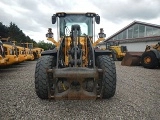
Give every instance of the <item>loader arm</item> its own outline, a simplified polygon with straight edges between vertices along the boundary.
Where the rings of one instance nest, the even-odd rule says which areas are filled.
[[[104,40],[104,38],[100,38],[92,44],[94,48],[98,43],[99,43]]]
[[[55,41],[53,38],[47,38],[48,41],[51,41],[57,48],[60,44],[60,43]]]

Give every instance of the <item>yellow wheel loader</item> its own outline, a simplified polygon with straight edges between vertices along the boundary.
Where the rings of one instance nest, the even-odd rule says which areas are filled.
[[[22,46],[28,49],[26,49],[26,50],[28,54],[27,55],[28,57],[27,58],[28,60],[32,60],[37,59],[41,57],[41,52],[45,51],[41,48],[35,48],[33,47],[33,43],[21,43],[21,47]]]
[[[121,63],[121,65],[128,66],[137,66],[142,65],[143,67],[152,69],[158,67],[160,63],[160,42],[157,43],[159,44],[151,45],[147,45],[145,51],[143,52],[127,52]]]
[[[142,55],[141,59],[141,63],[143,67],[151,69],[156,68],[159,66],[160,66],[160,43],[159,41],[156,45],[152,45],[148,46],[147,44],[145,51]]]
[[[4,49],[3,44],[0,39],[0,66],[5,66],[7,64],[8,58],[5,57],[5,53]]]
[[[25,53],[25,48],[19,46],[15,46],[17,47],[18,61],[19,63],[25,61],[27,56]]]
[[[15,47],[11,44],[3,43],[4,50],[5,54],[5,57],[7,60],[6,64],[2,65],[4,66],[13,64],[18,62],[18,56],[16,55],[16,51]]]
[[[3,66],[10,65],[15,63],[19,63],[18,53],[17,48],[14,43],[13,44],[10,40],[10,37],[6,38],[2,38],[1,40],[3,44],[4,51],[4,55],[7,62],[1,66]]]
[[[113,60],[109,55],[111,55],[111,51],[107,50],[94,49],[93,45],[95,45],[95,23],[100,24],[100,17],[98,14],[89,12],[85,13],[73,13],[59,12],[52,15],[52,24],[55,24],[57,21],[57,27],[58,35],[57,33],[58,41],[54,40],[52,30],[51,28],[48,29],[48,33],[46,35],[47,39],[53,42],[57,47],[52,50],[43,51],[40,58],[37,62],[35,70],[35,88],[37,96],[42,99],[47,99],[52,98],[57,100],[60,99],[95,99],[99,98],[108,99],[114,96],[116,89],[116,69],[115,64]],[[103,40],[105,35],[100,29],[99,37],[98,41]]]
[[[116,42],[111,41],[107,41],[106,44],[106,49],[111,50],[113,59],[116,61],[117,60],[121,61],[124,57],[127,51],[127,47],[125,46],[118,46],[120,45]]]
[[[25,57],[27,57],[25,53],[25,48],[20,46],[16,46],[17,45],[16,41],[12,41],[13,45],[15,45],[17,53],[18,57],[18,63],[20,63],[26,60],[27,58]]]
[[[33,48],[33,54],[35,59],[39,59],[41,57],[41,53],[45,50],[41,48]]]
[[[31,49],[27,48],[25,48],[26,60],[34,60],[34,58],[33,51]]]

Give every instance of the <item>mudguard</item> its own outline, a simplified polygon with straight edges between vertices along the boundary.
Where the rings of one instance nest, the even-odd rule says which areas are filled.
[[[55,48],[52,50],[47,50],[42,52],[41,55],[41,56],[48,55],[52,55],[56,56],[57,54],[57,49]]]
[[[101,55],[105,55],[112,56],[112,52],[109,50],[104,50],[96,49],[94,50],[95,54],[95,58],[96,58]]]
[[[154,52],[157,58],[160,59],[160,51],[159,51],[155,49],[151,49],[150,51]]]

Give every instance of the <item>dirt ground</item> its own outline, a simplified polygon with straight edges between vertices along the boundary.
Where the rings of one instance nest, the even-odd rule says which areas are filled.
[[[116,62],[117,80],[117,86],[116,93],[114,97],[108,100],[63,100],[59,101],[51,100],[43,100],[39,99],[35,93],[34,80],[34,73],[35,69],[36,61],[27,61],[18,65],[11,66],[8,68],[0,69],[0,120],[20,120],[18,119],[25,120],[39,119],[46,120],[72,120],[70,119],[79,120],[83,120],[83,119],[87,120],[91,119],[98,120],[144,120],[160,120],[160,69],[146,69],[140,66],[130,67],[120,65],[120,62]]]

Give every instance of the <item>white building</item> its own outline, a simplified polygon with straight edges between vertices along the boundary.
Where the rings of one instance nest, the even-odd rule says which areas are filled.
[[[160,25],[157,25],[143,22],[137,21],[135,21],[133,22],[127,26],[123,28],[117,32],[106,39],[105,42],[99,44],[102,46],[100,47],[104,47],[106,41],[114,41],[119,42],[120,45],[127,46],[128,51],[136,51],[143,52],[145,49],[146,45],[156,44],[156,43],[160,42]]]

